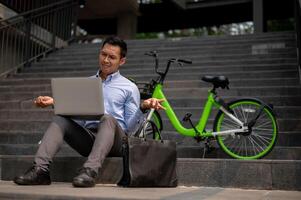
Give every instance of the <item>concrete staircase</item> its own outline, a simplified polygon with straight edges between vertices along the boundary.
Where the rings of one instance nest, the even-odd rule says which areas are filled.
[[[163,137],[177,141],[179,162],[178,169],[180,184],[208,186],[301,190],[301,127],[300,123],[301,109],[301,91],[296,56],[296,42],[293,33],[289,32],[273,33],[235,36],[215,36],[199,38],[183,38],[159,40],[134,40],[128,41],[129,50],[127,64],[121,68],[121,73],[138,81],[148,81],[156,76],[154,72],[154,63],[152,59],[143,55],[145,51],[155,50],[159,52],[161,68],[165,67],[167,58],[176,57],[191,59],[194,64],[181,67],[172,66],[167,77],[164,91],[180,120],[188,112],[192,113],[193,122],[196,122],[201,113],[209,85],[201,81],[201,77],[205,75],[226,75],[230,80],[230,90],[219,91],[220,95],[228,101],[244,96],[255,97],[273,104],[277,114],[280,132],[276,146],[270,154],[263,159],[255,161],[243,161],[231,159],[218,148],[202,159],[203,152],[202,145],[197,143],[194,139],[182,136],[176,133],[168,121],[166,115],[162,113],[164,125]],[[98,68],[98,50],[101,44],[74,44],[52,54],[20,72],[0,81],[0,141],[1,179],[10,180],[17,174],[23,172],[31,163],[39,142],[53,115],[52,109],[37,109],[32,104],[32,99],[39,95],[51,95],[50,86],[50,77],[89,76],[95,74]],[[75,173],[76,167],[80,167],[85,160],[65,144],[54,163],[52,173],[53,179],[57,181],[70,181]],[[120,166],[121,158],[108,158],[99,182],[111,183],[117,181],[122,170]],[[211,129],[214,116],[214,111],[207,129]]]

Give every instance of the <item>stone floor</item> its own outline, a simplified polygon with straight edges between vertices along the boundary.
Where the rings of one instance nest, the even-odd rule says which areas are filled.
[[[153,200],[157,199],[174,200],[192,200],[196,199],[213,200],[225,200],[229,199],[234,200],[301,200],[301,191],[290,191],[268,190],[253,190],[229,188],[198,187],[193,187],[179,186],[175,188],[124,188],[114,185],[104,184],[100,184],[93,188],[76,188],[72,187],[71,183],[53,183],[49,186],[18,186],[10,181],[0,181],[0,199],[17,199],[28,200],[26,199],[37,200],[45,199],[49,200],[78,199],[84,200],[89,199],[130,199],[128,200],[140,199],[144,200],[148,199]]]

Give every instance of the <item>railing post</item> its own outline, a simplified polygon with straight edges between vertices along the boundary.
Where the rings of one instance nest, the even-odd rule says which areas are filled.
[[[52,50],[55,50],[56,46],[56,34],[57,18],[57,14],[55,13],[58,13],[54,11],[53,13],[52,28],[52,43],[51,41]]]
[[[77,27],[77,23],[78,15],[79,11],[78,0],[74,0],[75,4],[74,4],[72,9],[73,11],[73,16],[72,23],[73,27],[72,28],[73,34],[71,36],[71,40],[75,39],[76,37]]]
[[[29,16],[26,16],[26,23],[25,40],[25,55],[24,53],[25,58],[23,58],[23,61],[26,61],[24,65],[24,67],[28,67],[30,65],[29,60],[31,56],[30,53],[31,55],[31,50],[30,45],[31,41],[30,36],[31,38],[31,15],[27,15]]]

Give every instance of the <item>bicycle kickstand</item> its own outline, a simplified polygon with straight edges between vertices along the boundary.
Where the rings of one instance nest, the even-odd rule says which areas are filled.
[[[213,147],[212,147],[210,143],[210,139],[206,138],[208,139],[205,139],[204,144],[203,153],[203,157],[201,158],[205,158],[206,152],[209,153],[215,148]]]

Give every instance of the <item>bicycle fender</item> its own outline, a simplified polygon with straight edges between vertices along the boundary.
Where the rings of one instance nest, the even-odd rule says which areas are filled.
[[[246,100],[244,101],[251,100],[258,102],[258,103],[271,111],[273,115],[277,116],[277,115],[274,110],[273,107],[273,105],[272,104],[268,104],[263,101],[260,99],[252,97],[245,97],[241,98],[231,101],[228,103],[226,103],[229,108],[229,104],[230,105],[237,102],[237,101]]]

